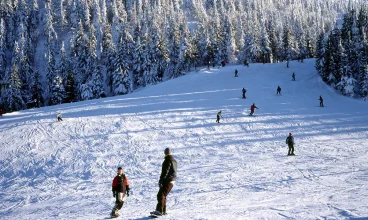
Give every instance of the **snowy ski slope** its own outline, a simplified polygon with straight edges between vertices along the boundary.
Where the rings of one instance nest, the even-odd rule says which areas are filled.
[[[155,208],[159,177],[164,148],[172,147],[179,166],[178,180],[168,199],[168,214],[164,219],[368,219],[368,103],[341,96],[322,82],[314,69],[314,60],[307,60],[303,63],[291,62],[288,70],[285,63],[273,64],[251,64],[249,68],[241,66],[233,66],[190,73],[183,77],[145,88],[129,95],[17,112],[4,115],[0,123],[0,219],[103,219],[108,217],[114,202],[111,191],[111,182],[118,166],[123,166],[130,181],[132,192],[122,210],[120,219],[147,219],[148,213]],[[293,133],[296,142],[295,157],[287,157],[287,148],[285,140],[289,132]],[[255,117],[248,116],[250,107],[253,102],[259,107]],[[56,123],[56,111],[61,111],[65,120],[61,123]],[[215,123],[218,110],[223,110],[223,118],[220,124]],[[325,108],[319,108],[319,94],[325,98]],[[247,90],[247,99],[241,99],[241,90],[244,86]],[[276,96],[276,89],[279,84],[282,89],[282,96]],[[295,70],[297,82],[291,81],[291,75]],[[234,69],[239,69],[239,78],[234,77]]]

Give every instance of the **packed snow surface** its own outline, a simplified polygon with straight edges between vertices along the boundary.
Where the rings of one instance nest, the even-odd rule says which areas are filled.
[[[287,69],[285,63],[271,64],[252,64],[248,67],[231,65],[222,68],[204,69],[190,73],[183,77],[145,88],[128,95],[17,112],[4,115],[0,120],[0,219],[103,219],[108,217],[114,202],[111,190],[111,184],[118,166],[123,166],[130,181],[131,193],[120,213],[122,219],[148,219],[149,212],[155,209],[161,165],[164,157],[163,150],[170,146],[178,163],[178,180],[168,198],[168,215],[164,219],[368,219],[368,102],[342,96],[323,83],[314,69],[314,60],[307,60],[303,63],[292,62]],[[294,157],[288,157],[285,140],[289,132],[293,133],[296,144]],[[258,107],[253,118],[248,115],[252,102]],[[221,109],[224,114],[220,124],[215,123],[216,115]],[[241,90],[244,86],[247,90],[247,99],[241,99]],[[321,94],[324,99],[325,108],[320,108],[318,99]],[[61,111],[64,122],[56,122],[56,114]],[[278,84],[282,89],[282,96],[275,95]],[[296,72],[296,81],[291,81],[292,72]],[[234,69],[239,70],[239,77],[234,77]]]

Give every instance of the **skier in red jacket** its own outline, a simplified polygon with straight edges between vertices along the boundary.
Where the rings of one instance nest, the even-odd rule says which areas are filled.
[[[254,113],[255,108],[259,109],[257,108],[259,107],[256,107],[254,103],[253,104],[250,109],[251,111],[250,115],[252,116]]]
[[[121,167],[118,167],[117,174],[117,175],[114,179],[112,185],[112,189],[113,195],[116,200],[115,205],[111,213],[111,218],[117,217],[119,216],[118,212],[122,207],[127,196],[128,198],[130,189],[129,186],[128,178],[125,176],[124,171]]]

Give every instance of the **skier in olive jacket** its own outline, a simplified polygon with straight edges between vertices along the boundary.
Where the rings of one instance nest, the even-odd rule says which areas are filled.
[[[158,202],[156,208],[155,212],[151,212],[151,214],[159,216],[164,215],[166,215],[166,198],[170,192],[174,185],[176,180],[177,174],[177,162],[173,157],[170,148],[166,148],[164,151],[165,155],[165,157],[164,161],[162,165],[162,171],[160,176],[159,185],[160,188],[157,197]]]
[[[117,217],[119,216],[118,212],[122,207],[124,203],[124,202],[129,195],[130,190],[128,178],[125,176],[124,171],[121,167],[118,167],[117,174],[117,175],[113,180],[112,187],[113,197],[116,198],[115,205],[111,213],[111,217]]]

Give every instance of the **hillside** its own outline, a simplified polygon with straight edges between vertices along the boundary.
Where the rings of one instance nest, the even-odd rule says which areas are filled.
[[[179,165],[178,180],[168,198],[168,214],[164,219],[356,219],[368,217],[368,186],[366,182],[368,176],[367,151],[368,141],[368,106],[366,102],[341,96],[334,90],[324,84],[314,69],[314,59],[303,62],[291,62],[288,70],[285,63],[271,64],[252,64],[248,67],[234,65],[209,70],[205,69],[154,86],[150,86],[128,95],[29,110],[5,114],[0,120],[0,219],[102,219],[108,217],[114,202],[111,191],[111,182],[118,166],[124,167],[133,191],[120,213],[123,219],[147,219],[148,213],[155,208],[158,178],[165,148],[171,147]],[[286,137],[289,132],[293,133],[296,142],[295,157],[287,157]],[[259,107],[254,117],[248,116],[250,107],[253,102]],[[220,124],[215,123],[216,114],[220,109],[224,113]],[[62,112],[64,121],[60,123],[56,122],[57,111]],[[321,94],[324,98],[326,107],[320,108],[318,98]],[[241,99],[241,90],[244,86],[247,90],[247,99]],[[282,96],[275,96],[278,84],[282,89]],[[291,81],[292,72],[296,72],[296,82]],[[234,69],[239,69],[239,78],[234,77]]]

